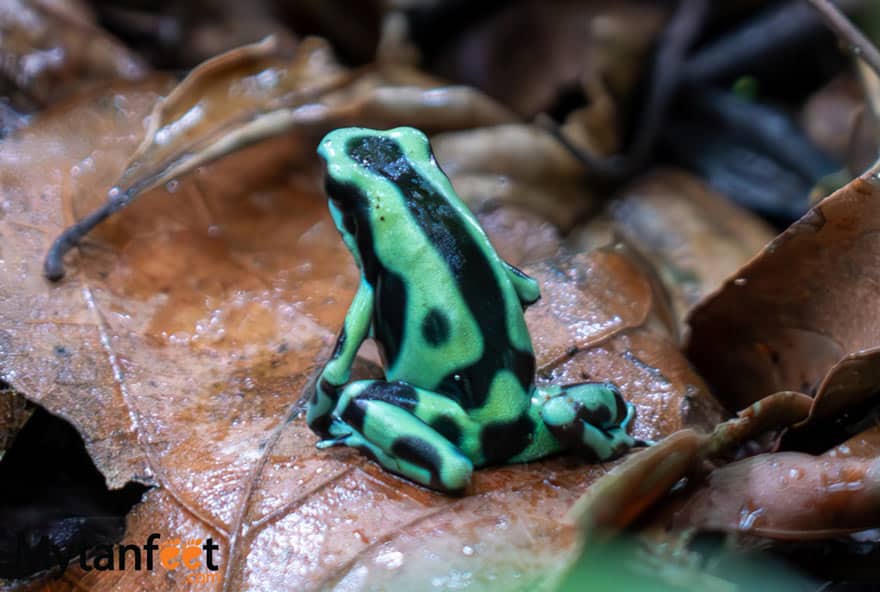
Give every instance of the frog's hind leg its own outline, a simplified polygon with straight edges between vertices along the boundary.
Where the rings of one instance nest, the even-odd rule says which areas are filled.
[[[617,458],[639,443],[626,432],[635,415],[634,405],[624,400],[616,386],[610,383],[587,382],[552,388],[543,392],[545,399],[541,407],[541,416],[544,423],[564,447],[586,457],[601,461]]]
[[[360,380],[346,386],[333,414],[333,421],[329,430],[332,437],[317,444],[322,448],[337,445],[345,445],[358,448],[369,454],[386,469],[429,487],[451,493],[461,493],[469,482],[474,468],[472,461],[439,431],[443,426],[433,427],[414,414],[420,400],[420,393],[433,395],[402,382],[389,382],[374,380]],[[442,399],[451,407],[465,417],[464,411],[452,401]]]

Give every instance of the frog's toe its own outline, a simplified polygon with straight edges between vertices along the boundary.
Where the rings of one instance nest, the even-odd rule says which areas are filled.
[[[328,438],[317,442],[316,447],[320,449],[325,449],[337,446],[343,446],[358,447],[361,443],[362,439],[356,433],[349,433],[347,434],[332,438]]]
[[[342,437],[338,438],[334,438],[322,440],[316,443],[316,447],[320,449],[325,449],[336,446],[340,446],[347,445],[346,441],[347,437]]]
[[[545,401],[541,410],[542,419],[545,424],[564,447],[586,458],[602,461],[611,460],[623,454],[637,444],[626,430],[635,413],[632,405],[623,401],[616,389],[611,389],[600,383],[567,386],[562,393]]]
[[[566,448],[587,459],[599,461],[610,461],[624,454],[635,445],[634,439],[621,428],[612,428],[608,429],[600,428],[584,420],[579,420],[568,425],[552,430],[554,434]]]
[[[324,449],[336,446],[343,446],[358,447],[362,444],[364,439],[362,435],[346,423],[338,418],[331,421],[326,431],[326,437],[318,442],[316,445],[319,449]]]

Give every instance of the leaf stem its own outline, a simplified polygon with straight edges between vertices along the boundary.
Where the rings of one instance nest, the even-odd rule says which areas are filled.
[[[654,148],[667,112],[681,82],[681,75],[688,50],[701,31],[709,10],[708,0],[679,0],[677,7],[659,40],[650,77],[644,108],[637,121],[635,138],[626,153],[607,157],[597,157],[589,154],[573,143],[550,117],[544,114],[539,115],[535,123],[553,135],[562,146],[583,164],[588,176],[595,181],[613,184],[623,181],[645,166]]]
[[[836,5],[829,0],[806,0],[810,5],[818,12],[830,29],[834,31],[840,39],[846,43],[853,54],[863,60],[880,76],[880,52],[874,43],[863,34]]]

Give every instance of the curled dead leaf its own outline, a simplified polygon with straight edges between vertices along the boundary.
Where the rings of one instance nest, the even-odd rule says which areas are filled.
[[[759,255],[727,280],[721,289],[693,310],[689,320],[692,332],[687,348],[689,357],[714,388],[720,399],[730,408],[743,408],[768,393],[786,390],[816,393],[825,380],[835,384],[831,369],[847,356],[855,356],[862,363],[874,364],[874,357],[866,354],[878,346],[877,320],[870,303],[876,299],[876,283],[880,277],[878,231],[880,224],[879,191],[872,176],[857,179],[827,198],[767,246]],[[856,405],[871,393],[860,387],[843,391],[835,389],[835,398],[845,397],[844,405]]]
[[[320,136],[335,127],[353,124],[384,127],[405,123],[429,130],[508,122],[513,116],[503,107],[469,88],[445,86],[438,82],[433,88],[388,85],[380,74],[364,75],[364,71],[346,71],[338,65],[326,43],[314,37],[299,44],[292,58],[282,55],[278,45],[271,37],[257,44],[241,47],[211,59],[193,70],[168,96],[157,102],[149,120],[148,131],[122,173],[107,193],[107,202],[67,229],[55,240],[45,260],[45,276],[56,281],[64,275],[63,256],[96,226],[153,187],[172,181],[198,167],[251,144],[300,128],[303,146],[314,146]]]
[[[570,510],[568,517],[580,526],[585,540],[589,541],[603,532],[615,532],[631,523],[670,491],[671,487],[684,477],[694,478],[698,484],[709,465],[701,466],[703,460],[715,458],[721,453],[737,444],[742,444],[768,431],[786,428],[803,419],[809,412],[812,400],[804,394],[787,392],[775,394],[765,398],[742,411],[737,418],[718,424],[710,435],[699,434],[689,429],[678,431],[646,450],[632,455],[596,483]],[[701,523],[691,524],[686,526],[706,526]],[[686,524],[678,523],[677,528],[683,528]],[[708,478],[710,483],[714,473],[710,473]],[[664,512],[662,503],[658,511]]]
[[[874,527],[880,519],[880,459],[818,457],[792,452],[758,455],[726,466],[712,472],[704,484],[686,498],[671,515],[668,525],[677,529],[695,527],[706,530],[743,533],[775,539],[796,540],[824,538]]]
[[[793,392],[782,392],[767,396],[738,413],[738,417],[719,424],[703,445],[700,452],[704,458],[713,458],[726,450],[754,439],[767,432],[781,430],[792,426],[800,422],[809,415],[813,400],[805,394]]]
[[[835,364],[824,378],[817,391],[807,422],[813,422],[837,418],[850,409],[857,408],[875,395],[880,384],[880,347],[874,347],[848,355]]]
[[[599,533],[623,529],[640,516],[642,512],[667,493],[671,487],[683,477],[699,459],[698,452],[701,442],[705,439],[692,430],[686,429],[670,435],[654,446],[629,456],[626,460],[596,482],[591,489],[574,504],[566,516],[567,520],[577,524],[586,540],[590,541]]]

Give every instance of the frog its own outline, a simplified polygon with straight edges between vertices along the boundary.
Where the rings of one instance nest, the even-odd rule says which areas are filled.
[[[426,135],[411,126],[382,130],[352,127],[333,130],[322,139],[317,150],[325,165],[324,186],[332,219],[359,271],[359,282],[330,356],[318,373],[306,410],[306,423],[320,438],[317,447],[349,446],[363,451],[385,469],[426,487],[451,494],[462,494],[468,487],[475,469],[493,465],[528,462],[566,451],[598,463],[614,459],[641,443],[626,432],[636,413],[612,381],[536,386],[536,359],[524,312],[541,297],[539,282],[499,256],[480,224],[438,164]],[[377,344],[385,378],[351,380],[352,367],[362,343],[370,337]]]

